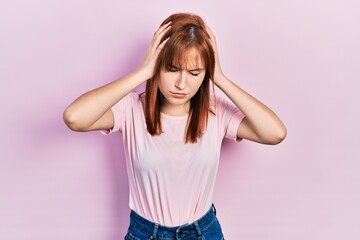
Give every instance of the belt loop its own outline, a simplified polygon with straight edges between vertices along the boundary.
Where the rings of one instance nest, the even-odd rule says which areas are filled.
[[[200,238],[202,235],[202,234],[201,230],[197,221],[195,221],[194,224],[197,232]]]
[[[153,233],[150,237],[150,239],[155,239],[156,237],[159,225],[155,223],[153,231]]]
[[[214,212],[215,216],[216,214],[216,209],[213,203],[212,205]]]

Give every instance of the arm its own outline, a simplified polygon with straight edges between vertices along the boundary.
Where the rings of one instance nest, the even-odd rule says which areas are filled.
[[[286,137],[287,131],[285,126],[273,111],[258,100],[242,89],[224,75],[221,69],[217,49],[215,36],[207,26],[207,30],[210,36],[210,40],[213,46],[215,54],[215,70],[213,80],[216,86],[220,88],[237,107],[244,113],[245,117],[239,126],[237,133],[237,137],[246,139],[260,143],[267,144],[278,144]]]
[[[112,128],[114,124],[113,114],[110,108],[139,85],[153,76],[156,60],[162,48],[168,39],[167,39],[160,43],[161,39],[171,26],[170,24],[162,25],[155,34],[142,64],[138,69],[131,73],[105,85],[90,91],[82,95],[69,105],[65,110],[63,116],[66,125],[71,129],[75,131],[86,131],[108,129]]]

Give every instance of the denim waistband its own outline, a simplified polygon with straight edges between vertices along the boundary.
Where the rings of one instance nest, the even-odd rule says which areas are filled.
[[[211,208],[204,215],[194,222],[178,226],[170,227],[161,225],[150,221],[137,214],[135,211],[131,210],[130,217],[130,224],[140,230],[145,234],[149,236],[149,239],[156,239],[157,237],[164,238],[171,238],[178,239],[179,236],[186,234],[196,234],[201,236],[203,228],[204,230],[216,217],[216,210],[214,205],[212,204]]]

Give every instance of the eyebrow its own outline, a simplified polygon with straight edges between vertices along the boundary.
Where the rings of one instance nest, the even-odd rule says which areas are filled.
[[[186,71],[201,71],[205,69],[202,68],[198,68],[194,69],[189,69]]]
[[[205,69],[203,68],[197,68],[193,69],[187,69],[187,71],[201,71]],[[170,65],[170,68],[180,69],[180,68],[174,65]]]

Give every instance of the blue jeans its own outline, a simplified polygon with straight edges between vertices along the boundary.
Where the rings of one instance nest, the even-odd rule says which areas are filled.
[[[130,214],[130,225],[127,233],[124,239],[127,240],[196,240],[224,240],[221,227],[218,220],[216,216],[216,210],[213,204],[208,212],[202,217],[192,223],[174,227],[167,227],[150,221],[142,217],[132,210]]]

